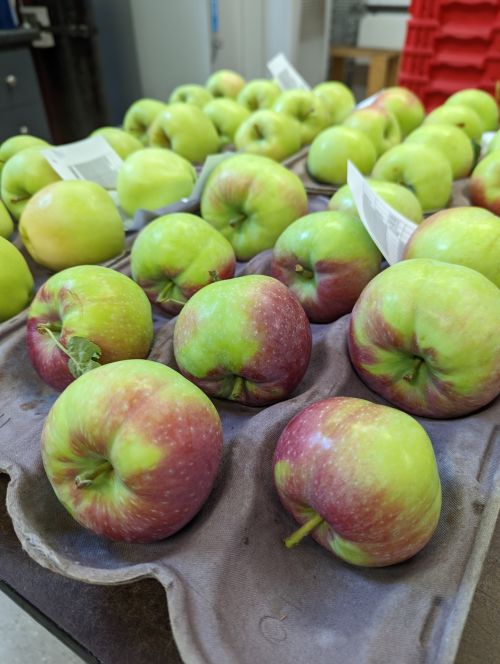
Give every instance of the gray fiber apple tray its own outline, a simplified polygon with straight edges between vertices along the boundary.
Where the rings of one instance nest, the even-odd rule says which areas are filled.
[[[346,351],[347,316],[330,325],[313,325],[313,353],[308,371],[291,399],[261,410],[215,400],[224,428],[224,455],[216,485],[205,506],[190,524],[172,537],[151,545],[116,544],[91,534],[78,525],[59,504],[45,476],[38,448],[43,421],[58,395],[37,377],[29,362],[25,346],[25,313],[0,326],[0,471],[10,475],[6,504],[22,546],[39,565],[74,579],[97,584],[120,584],[146,577],[156,578],[165,588],[173,634],[182,659],[189,664],[287,664],[291,662],[412,664],[453,662],[500,507],[500,399],[469,417],[445,421],[419,419],[434,444],[443,488],[443,507],[438,529],[425,549],[411,560],[390,568],[366,569],[346,565],[308,538],[292,551],[284,548],[281,540],[297,527],[281,506],[273,486],[271,462],[275,444],[286,423],[308,404],[331,395],[352,396],[385,403],[355,376]],[[156,315],[157,334],[150,358],[175,367],[171,338],[175,321]],[[269,254],[263,254],[252,261],[239,273],[268,272]],[[128,260],[126,256],[113,266],[127,272]]]

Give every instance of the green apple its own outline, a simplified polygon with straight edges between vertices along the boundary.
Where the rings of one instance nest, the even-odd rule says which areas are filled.
[[[500,288],[500,217],[484,209],[476,207],[458,207],[441,211],[427,218],[412,235],[405,249],[404,258],[429,258],[441,261],[465,266],[476,270],[488,278]]]
[[[152,303],[157,304],[169,314],[176,315],[191,296],[206,285],[215,281],[233,277],[235,269],[235,256],[231,244],[208,223],[196,215],[184,213],[176,213],[157,218],[141,231],[134,243],[131,254],[131,267],[133,279],[141,286]]]
[[[150,145],[158,147],[169,148],[181,156],[192,162],[202,163],[208,155],[218,152],[220,145],[219,136],[213,124],[205,114],[197,106],[181,103],[175,103],[167,106],[155,119],[149,130],[149,139]]]
[[[302,145],[309,144],[329,123],[329,116],[327,108],[325,104],[319,96],[315,95],[310,91],[294,89],[284,92],[278,97],[273,106],[273,110],[277,112],[284,113],[294,118],[299,122],[301,131],[301,141]]]
[[[96,129],[92,132],[90,136],[102,136],[109,144],[115,152],[119,155],[121,159],[125,159],[134,152],[143,148],[143,144],[134,136],[130,133],[116,127],[107,126]]]
[[[218,98],[211,101],[204,107],[203,112],[212,122],[219,136],[220,144],[222,146],[233,143],[236,132],[240,126],[248,117],[251,113],[246,108],[234,100],[229,98]]]
[[[361,131],[372,141],[376,150],[377,157],[401,142],[401,132],[395,116],[383,107],[372,106],[362,109],[356,110],[349,114],[342,124],[344,126]]]
[[[125,235],[122,220],[112,199],[106,190],[96,183],[80,180],[68,180],[54,183],[46,187],[31,198],[22,215],[19,226],[19,231],[24,244],[29,253],[36,262],[52,270],[60,270],[72,266],[104,262],[120,254],[124,249]]]
[[[49,143],[42,139],[28,134],[20,134],[22,135],[17,135],[5,140],[0,146],[0,175],[5,164],[13,155],[22,150],[29,147],[50,147]]]
[[[186,304],[177,318],[174,330],[174,355],[180,372],[210,396],[232,400],[248,406],[265,406],[289,397],[302,379],[308,366],[311,350],[311,329],[305,313],[295,296],[278,280],[262,275],[250,275],[211,283],[198,291]]]
[[[293,118],[285,114],[270,110],[261,110],[253,113],[239,128],[235,137],[235,146],[239,150],[272,158],[277,161],[282,161],[299,150],[301,146],[301,129],[299,123]]]
[[[153,339],[153,325],[151,305],[140,287],[130,278],[118,271],[101,266],[81,265],[64,270],[49,278],[38,291],[29,309],[27,324],[27,349],[32,364],[42,380],[55,389],[63,390],[76,378],[100,365],[127,359],[144,358],[149,352]]]
[[[371,188],[389,205],[403,216],[417,224],[420,224],[423,218],[422,208],[419,201],[415,195],[406,187],[393,182],[388,182],[379,180],[369,179],[368,182]],[[348,213],[352,216],[359,217],[356,205],[353,198],[349,185],[345,184],[332,196],[327,207],[332,210],[343,211]]]
[[[234,71],[226,69],[222,69],[213,73],[208,79],[206,83],[206,87],[212,95],[214,97],[227,97],[236,99],[246,83],[245,79],[241,75]]]
[[[499,124],[499,112],[497,102],[492,95],[482,90],[476,89],[465,89],[451,95],[445,102],[445,106],[452,105],[464,105],[473,109],[479,116],[483,122],[484,131],[497,131]]]
[[[275,101],[280,95],[282,91],[280,87],[274,80],[262,79],[256,79],[247,83],[238,96],[238,102],[244,106],[251,112],[263,109],[270,109],[273,105]]]
[[[452,171],[449,162],[443,154],[438,150],[425,145],[406,142],[387,151],[376,163],[372,173],[374,179],[402,184],[410,189],[417,197],[422,207],[424,213],[438,210],[446,206],[450,199],[452,191]]]
[[[500,151],[496,151],[491,153],[481,160],[475,168],[470,179],[469,190],[470,199],[472,204],[485,208],[497,215],[500,215]]]
[[[159,148],[149,147],[133,153],[125,160],[120,169],[117,180],[117,192],[121,207],[129,216],[133,216],[138,209],[155,210],[170,204],[190,195],[193,189],[196,179],[196,172],[191,163],[170,150]]]
[[[417,416],[439,418],[461,417],[482,407],[497,397],[500,391],[500,290],[482,274],[467,267],[429,259],[411,259],[396,263],[377,275],[363,291],[352,312],[348,337],[349,352],[354,368],[368,387],[398,407]]]
[[[471,172],[474,162],[474,150],[472,142],[464,132],[453,125],[441,124],[429,124],[419,128],[410,134],[406,139],[406,143],[420,144],[435,148],[442,152],[449,162],[452,169],[453,178],[458,179],[467,177]]]
[[[43,187],[60,180],[59,176],[50,165],[42,153],[43,147],[29,147],[18,152],[7,161],[2,172],[1,185],[1,198],[14,218],[18,220],[31,197]]]
[[[470,107],[463,105],[454,104],[447,106],[440,106],[433,110],[426,118],[424,124],[447,124],[454,125],[464,131],[469,137],[472,140],[479,144],[484,130],[484,126],[482,121],[478,114]]]
[[[167,105],[163,102],[155,99],[144,98],[136,101],[131,105],[124,116],[123,125],[124,130],[128,132],[138,139],[143,145],[147,145],[149,139],[148,132],[151,125],[158,114],[165,109]]]
[[[207,499],[217,478],[221,456],[223,437],[220,419],[214,406],[201,391],[175,371],[159,363],[146,360],[124,360],[98,368],[78,378],[58,398],[50,410],[42,433],[41,450],[44,469],[58,499],[70,515],[80,524],[98,535],[117,541],[148,543],[163,540],[179,530],[194,517]],[[95,542],[96,551],[110,549],[109,544]],[[81,537],[65,525],[64,530],[68,537]],[[51,517],[57,523],[60,516],[55,509]],[[146,547],[135,548],[136,553],[148,551]],[[160,546],[168,549],[168,543],[163,541]]]
[[[381,91],[374,100],[373,105],[382,106],[395,115],[397,121],[400,127],[403,138],[407,136],[423,122],[425,115],[425,110],[420,100],[413,92],[406,88],[397,86],[387,88]]]
[[[24,258],[18,249],[11,242],[0,236],[0,323],[12,317],[24,309],[28,304],[31,299],[34,288],[34,283],[32,275]]]
[[[271,248],[283,230],[291,223],[306,213],[308,204],[305,189],[298,176],[280,164],[268,158],[256,155],[239,154],[226,159],[215,168],[208,178],[201,199],[201,216],[223,234],[231,243],[238,260],[248,260],[260,252]]]
[[[334,126],[323,131],[315,138],[310,148],[307,159],[307,168],[312,177],[321,182],[337,185],[345,184],[347,180],[347,164],[349,160],[365,175],[370,174],[376,161],[376,150],[371,140],[361,131],[343,126]]]
[[[195,84],[187,84],[176,87],[172,92],[169,98],[169,103],[188,103],[197,106],[201,109],[203,109],[205,105],[213,99],[212,94],[203,86]]]
[[[0,199],[0,236],[5,238],[9,238],[12,234],[14,230],[14,225],[11,217],[4,203]]]
[[[343,122],[348,115],[354,108],[356,103],[354,96],[349,88],[341,82],[335,81],[328,81],[316,85],[313,89],[313,93],[322,99],[327,108],[329,116],[329,124],[339,124]]]
[[[321,211],[309,214],[295,221],[280,235],[274,247],[271,269],[272,276],[284,283],[299,300],[311,322],[329,323],[350,312],[364,287],[380,270],[381,254],[360,220],[345,212],[331,211]]]
[[[283,506],[302,527],[283,541],[287,548],[293,547],[309,534],[324,548],[350,564],[368,567],[381,567],[399,563],[413,556],[427,544],[438,524],[441,507],[441,485],[432,443],[423,427],[414,418],[396,409],[352,397],[330,397],[309,405],[289,422],[278,440],[273,461],[275,485]],[[305,553],[307,566],[314,565],[313,551]]]

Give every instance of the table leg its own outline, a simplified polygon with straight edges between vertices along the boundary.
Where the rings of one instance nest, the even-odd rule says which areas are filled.
[[[392,86],[396,86],[397,82],[399,70],[400,57],[399,55],[395,55],[390,57],[388,62],[387,69],[387,74],[386,83],[385,83],[387,87]]]
[[[332,56],[331,61],[330,76],[330,80],[335,80],[343,82],[344,81],[345,59],[344,57]]]
[[[385,86],[387,70],[387,63],[388,57],[385,55],[373,55],[369,66],[366,96],[368,97],[379,91]]]

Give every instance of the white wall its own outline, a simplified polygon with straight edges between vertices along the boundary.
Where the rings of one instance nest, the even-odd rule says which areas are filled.
[[[210,27],[208,2],[201,0],[130,0],[131,4],[134,36],[142,91],[142,95],[167,100],[171,90],[182,83],[204,83],[210,74]]]

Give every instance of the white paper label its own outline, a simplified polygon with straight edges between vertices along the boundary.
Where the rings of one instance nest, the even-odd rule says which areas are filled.
[[[302,77],[291,64],[283,53],[279,53],[266,64],[272,76],[278,83],[282,90],[300,89],[309,90],[311,89],[307,82]]]
[[[481,156],[484,156],[486,154],[490,144],[492,141],[496,133],[495,131],[490,131],[482,134],[480,147],[481,145]]]
[[[362,109],[367,107],[371,105],[376,99],[379,95],[382,90],[381,90],[363,100],[356,105],[356,109]]]
[[[406,218],[387,204],[384,200],[373,191],[366,180],[356,167],[349,160],[348,165],[348,176],[347,181],[362,222],[373,240],[387,261],[391,265],[402,260],[404,249],[410,237],[417,228],[417,224]]]
[[[227,151],[219,154],[209,155],[206,159],[193,189],[190,195],[186,200],[195,200],[200,199],[205,185],[208,178],[217,165],[230,157],[234,156],[236,152]]]
[[[97,183],[109,190],[115,190],[118,173],[123,162],[107,141],[101,135],[84,139],[80,141],[56,147],[47,148],[42,151],[47,160],[60,177],[65,180],[72,179],[88,180]]]

